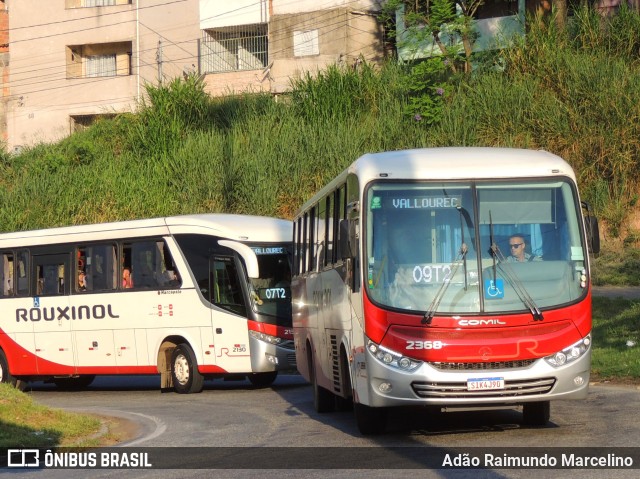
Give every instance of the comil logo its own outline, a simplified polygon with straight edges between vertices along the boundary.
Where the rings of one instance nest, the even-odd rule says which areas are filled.
[[[7,454],[7,463],[8,467],[20,468],[35,467],[40,467],[40,451],[36,449],[8,449]]]

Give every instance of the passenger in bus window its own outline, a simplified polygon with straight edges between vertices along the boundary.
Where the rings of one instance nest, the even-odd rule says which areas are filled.
[[[161,281],[162,285],[161,286],[170,288],[178,286],[180,284],[180,280],[177,271],[173,270],[165,270],[161,277]]]
[[[131,273],[130,268],[126,267],[123,270],[123,284],[122,282],[123,287],[128,289],[133,287],[133,281]]]
[[[86,291],[86,276],[84,271],[80,270],[79,272],[78,270],[78,290],[81,291]]]
[[[526,246],[527,244],[525,240],[524,235],[520,234],[512,234],[509,239],[509,243],[510,255],[506,259],[507,262],[519,262],[540,261],[543,259],[540,257],[526,252]]]

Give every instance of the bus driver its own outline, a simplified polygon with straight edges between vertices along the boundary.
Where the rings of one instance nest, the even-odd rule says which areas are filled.
[[[510,255],[506,259],[507,262],[518,262],[539,261],[543,260],[540,257],[526,252],[526,244],[523,234],[515,234],[510,236],[509,241]]]

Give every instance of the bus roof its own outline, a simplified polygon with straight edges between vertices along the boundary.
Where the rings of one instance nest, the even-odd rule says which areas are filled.
[[[190,228],[200,233],[204,232],[230,239],[243,242],[290,242],[292,238],[292,225],[290,221],[282,219],[259,216],[228,214],[213,214],[197,214],[93,224],[24,231],[0,234],[0,248],[27,246],[42,244],[61,243],[96,240],[171,234],[172,230],[177,229],[183,234]]]
[[[366,154],[360,157],[326,186],[303,205],[302,212],[345,181],[348,174],[353,173],[359,178],[361,190],[370,180],[383,178],[389,180],[408,179],[441,180],[500,179],[515,178],[565,176],[575,180],[575,175],[572,168],[565,160],[547,151],[510,148],[482,147],[440,147],[391,151]]]

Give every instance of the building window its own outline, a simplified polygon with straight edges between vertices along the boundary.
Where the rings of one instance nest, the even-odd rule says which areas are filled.
[[[132,0],[65,0],[65,8],[69,9],[74,8],[99,7],[108,6],[123,5],[132,4]]]
[[[293,35],[294,55],[296,57],[319,55],[319,49],[318,30],[312,30],[308,31],[294,31]]]
[[[116,43],[98,44],[67,46],[67,78],[71,79],[76,78],[89,78],[102,77],[125,76],[132,74],[131,59],[132,46],[131,42],[120,42]]]
[[[208,30],[204,31],[200,43],[200,68],[203,73],[213,73],[262,69],[266,67],[268,62],[268,45],[267,24],[255,24]]]
[[[109,54],[107,55],[95,55],[86,57],[86,76],[89,77],[116,76],[116,54]]]

